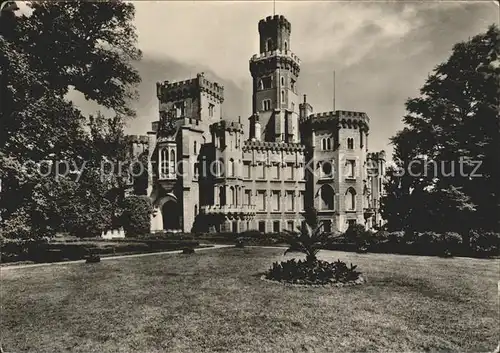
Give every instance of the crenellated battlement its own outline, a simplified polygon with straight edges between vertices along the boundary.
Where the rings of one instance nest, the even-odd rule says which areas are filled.
[[[367,153],[367,160],[380,161],[385,161],[386,155],[385,151],[381,150],[383,151],[377,152],[373,152]]]
[[[223,131],[231,131],[238,132],[242,134],[244,133],[243,126],[240,122],[236,122],[224,120],[222,120],[218,122],[211,125],[210,128],[211,132],[219,133]]]
[[[298,143],[271,142],[266,141],[248,140],[244,141],[243,152],[246,152],[252,150],[261,150],[281,151],[296,152],[294,151],[303,152],[305,149],[305,145]]]
[[[276,28],[276,25],[280,25],[279,26],[284,28],[288,31],[291,32],[291,23],[282,15],[276,15],[272,16],[268,16],[264,19],[260,20],[258,25],[259,31],[260,32],[266,31],[270,29]]]
[[[125,135],[125,139],[128,143],[139,144],[143,144],[147,145],[149,142],[149,137],[145,135],[127,135],[126,137]]]
[[[250,60],[250,62],[256,62],[262,60],[268,59],[272,57],[277,57],[288,58],[295,62],[298,65],[302,64],[300,58],[296,55],[290,50],[283,50],[277,49],[279,50],[269,51],[257,54],[254,54]]]
[[[333,111],[310,114],[309,116],[300,119],[300,124],[304,124],[308,123],[314,125],[335,124],[343,128],[362,128],[367,130],[369,125],[369,117],[363,112],[350,111],[336,110],[338,111]]]
[[[258,54],[254,60],[254,58],[250,59],[249,63],[249,67],[252,77],[258,77],[265,74],[272,72],[277,69],[289,70],[291,72],[296,76],[298,76],[300,72],[300,61],[301,60],[297,61],[298,58],[295,55],[295,59],[289,55],[280,55],[279,53],[284,51],[275,50],[268,55],[266,53]],[[291,53],[289,50],[285,52]]]
[[[177,100],[195,97],[201,93],[205,93],[217,99],[222,103],[224,99],[224,87],[216,82],[213,82],[205,78],[204,73],[199,73],[196,78],[174,82],[167,81],[161,82],[157,82],[157,96],[160,101],[166,101]]]

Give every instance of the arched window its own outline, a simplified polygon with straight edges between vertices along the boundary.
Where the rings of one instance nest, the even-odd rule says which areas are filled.
[[[197,216],[198,214],[198,207],[196,204],[194,207],[194,215]]]
[[[220,158],[217,164],[218,166],[218,171],[217,175],[220,177],[224,176],[225,175],[224,170],[224,162],[222,158]]]
[[[168,173],[168,168],[169,164],[168,157],[168,149],[166,148],[164,148],[160,150],[160,166],[159,170],[160,174],[160,179],[165,178],[167,178],[166,177]]]
[[[355,178],[355,160],[347,160],[345,166],[345,177],[350,178]]]
[[[227,171],[226,169],[227,176],[232,177],[234,176],[234,160],[231,158],[227,163]]]
[[[231,205],[235,205],[236,200],[235,189],[232,185],[230,188]]]
[[[326,139],[321,139],[321,146],[322,150],[326,150],[327,148],[327,146]]]
[[[327,145],[327,150],[332,150],[332,138],[328,138],[326,139]]]
[[[269,38],[268,40],[267,38],[266,45],[266,52],[272,51],[273,49],[273,42],[271,38]]]
[[[348,189],[345,195],[345,200],[346,210],[356,210],[356,192],[352,187]]]
[[[283,89],[281,92],[281,102],[284,103],[285,99],[285,92]]]
[[[284,41],[284,50],[287,51],[288,49],[288,45],[287,41]]]
[[[194,151],[193,151],[196,156],[197,153],[197,141],[194,141]]]
[[[325,210],[334,210],[334,198],[335,194],[332,187],[329,185],[324,184],[320,189],[320,209]]]
[[[282,75],[281,78],[281,86],[285,86],[285,79]]]
[[[224,186],[220,186],[219,189],[219,202],[221,206],[226,204],[225,195],[225,193]]]
[[[348,149],[353,149],[354,147],[354,139],[352,138],[348,138],[347,141]]]
[[[258,88],[259,90],[263,90],[264,88],[263,81],[260,79],[258,79],[258,84],[257,82]]]
[[[176,170],[175,171],[176,161],[175,150],[173,149],[170,150],[169,168],[169,173],[171,177],[175,176]]]

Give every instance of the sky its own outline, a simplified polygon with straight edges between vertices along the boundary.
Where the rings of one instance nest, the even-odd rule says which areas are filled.
[[[489,25],[499,22],[499,7],[494,1],[458,2],[394,2],[276,1],[276,14],[284,15],[292,24],[290,48],[302,61],[298,84],[299,95],[307,94],[307,99],[316,113],[333,110],[333,71],[336,71],[336,109],[362,111],[370,117],[369,150],[374,151],[384,150],[390,153],[389,138],[403,127],[401,120],[405,113],[405,100],[417,96],[420,88],[436,65],[446,60],[455,44],[486,30]],[[139,87],[140,99],[134,104],[138,117],[128,123],[127,132],[133,134],[145,134],[150,128],[150,122],[158,119],[158,103],[155,93],[157,81],[184,80],[201,73],[225,86],[224,118],[246,122],[251,113],[251,77],[249,71],[249,58],[258,51],[258,20],[273,14],[273,1],[135,1],[136,13],[135,24],[139,38],[138,45],[143,52],[143,59],[135,65],[143,79]],[[93,112],[94,106],[75,93],[72,99],[85,112]]]

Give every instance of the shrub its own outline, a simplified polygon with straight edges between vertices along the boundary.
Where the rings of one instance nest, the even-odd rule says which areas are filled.
[[[261,238],[265,236],[265,234],[257,230],[248,230],[241,233],[240,232],[241,237],[248,238]]]
[[[498,255],[500,251],[500,233],[497,233],[489,231],[475,230],[471,230],[469,233],[469,239],[470,245],[472,252],[479,256],[491,256]]]
[[[235,247],[238,248],[243,248],[244,246],[244,238],[240,237],[236,239],[236,242]]]
[[[415,238],[414,239],[414,243],[422,245],[430,245],[439,243],[441,240],[441,236],[439,233],[431,231],[424,231],[426,232],[417,233]]]
[[[185,247],[182,252],[182,254],[194,254],[195,252],[194,248],[189,247]]]
[[[2,237],[1,244],[1,262],[31,261],[36,260],[44,255],[46,251],[48,242],[46,238],[36,239],[7,239]]]
[[[378,231],[372,235],[372,242],[375,243],[381,243],[389,241],[389,232],[384,230],[380,230]]]
[[[394,244],[398,244],[402,243],[405,239],[405,232],[403,231],[392,231],[394,232],[389,232],[387,235],[387,239],[389,243]]]
[[[358,224],[349,226],[344,235],[347,240],[352,242],[356,244],[357,252],[367,252],[369,244],[371,240],[371,233],[365,229],[364,225]]]
[[[339,260],[333,263],[319,260],[312,262],[305,260],[298,260],[292,259],[281,263],[275,262],[265,275],[266,279],[296,284],[312,284],[347,283],[357,281],[360,277],[360,272],[356,271],[356,267],[351,264],[349,268],[344,262]]]
[[[101,260],[100,256],[96,254],[92,254],[86,257],[86,263],[99,263]]]
[[[150,230],[150,224],[151,220],[150,217],[153,211],[150,199],[146,196],[141,196],[133,195],[126,198],[123,203],[123,213],[121,218],[121,222],[125,232],[126,237],[135,237],[149,234]]]
[[[455,232],[447,232],[442,235],[441,240],[444,252],[445,253],[447,252],[451,255],[455,255],[459,253],[461,249],[461,246],[463,242],[462,236],[459,234]]]

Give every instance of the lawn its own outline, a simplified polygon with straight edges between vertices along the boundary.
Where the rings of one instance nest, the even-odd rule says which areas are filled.
[[[260,274],[278,259],[283,259],[282,250],[266,248],[227,248],[200,252],[193,255],[174,254],[109,260],[96,264],[69,264],[17,269],[1,269],[2,343],[5,352],[80,352],[84,353],[133,352],[149,353],[172,352],[395,352],[421,351],[482,352],[492,351],[498,343],[500,322],[497,283],[499,276],[499,261],[462,258],[449,259],[399,255],[322,252],[319,257],[330,260],[339,259],[358,264],[368,281],[366,285],[340,288],[310,288],[288,287],[260,280]]]

